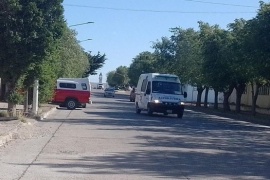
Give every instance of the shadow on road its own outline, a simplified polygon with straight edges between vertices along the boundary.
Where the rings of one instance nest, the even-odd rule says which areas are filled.
[[[216,179],[223,177],[225,179],[270,179],[270,174],[269,170],[270,164],[270,144],[269,129],[265,127],[237,121],[227,118],[186,110],[183,119],[179,119],[174,116],[166,116],[158,114],[153,116],[149,116],[144,113],[136,115],[133,104],[125,102],[126,95],[122,98],[112,105],[105,100],[101,100],[95,103],[98,108],[95,110],[88,109],[84,111],[90,119],[76,119],[44,120],[48,122],[53,121],[60,121],[66,124],[77,125],[83,125],[97,127],[94,131],[112,131],[119,132],[124,131],[137,132],[133,138],[140,141],[131,142],[133,146],[137,147],[137,151],[125,151],[109,153],[101,156],[86,156],[75,159],[61,159],[63,164],[44,163],[35,163],[36,166],[45,166],[58,169],[60,172],[69,173],[94,174],[110,174],[110,171],[117,172],[120,174],[142,174],[163,179],[178,179],[183,176],[187,178]],[[108,145],[103,148],[111,148]]]

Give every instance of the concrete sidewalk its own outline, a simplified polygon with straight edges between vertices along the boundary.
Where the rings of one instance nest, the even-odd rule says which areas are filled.
[[[55,105],[46,104],[42,104],[39,108],[39,111],[37,116],[16,118],[11,119],[3,118],[0,117],[0,146],[2,146],[8,142],[14,139],[17,139],[18,137],[18,131],[21,127],[35,123],[36,121],[44,119],[57,108],[56,107]],[[7,103],[0,102],[0,110],[4,110],[7,109]],[[23,107],[24,106],[21,105],[17,106],[17,109],[23,109]]]

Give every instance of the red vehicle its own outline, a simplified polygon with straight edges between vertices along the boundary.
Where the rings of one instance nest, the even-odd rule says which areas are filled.
[[[90,93],[91,87],[88,78],[61,78],[57,80],[57,88],[56,86],[54,97],[52,101],[53,104],[59,104],[60,107],[66,107],[71,110],[77,108],[77,107],[81,107],[85,108],[87,103],[91,102],[90,101]]]

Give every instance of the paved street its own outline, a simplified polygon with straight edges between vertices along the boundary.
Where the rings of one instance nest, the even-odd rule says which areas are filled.
[[[92,100],[94,104],[90,104],[84,109],[70,110],[58,109],[45,120],[36,123],[33,129],[28,129],[32,136],[17,139],[0,148],[0,179],[6,180],[19,179],[24,180],[53,179],[57,180],[88,179],[130,180],[153,179],[221,179],[232,179],[236,180],[243,179],[270,179],[270,127],[261,126],[197,112],[186,110],[183,119],[179,119],[174,115],[165,116],[160,114],[151,116],[146,115],[146,113],[136,114],[134,104],[130,102],[127,95],[117,93],[115,98],[104,98],[101,90],[95,90]]]

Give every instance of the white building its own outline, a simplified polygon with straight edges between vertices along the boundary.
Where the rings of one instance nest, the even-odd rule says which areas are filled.
[[[197,102],[197,98],[198,92],[196,87],[189,85],[185,85],[183,88],[184,91],[187,92],[187,96],[186,101],[189,102],[195,103]],[[215,94],[213,89],[209,89],[208,96],[208,103],[214,103]],[[222,103],[223,101],[223,93],[219,92],[218,95],[218,103]],[[202,94],[201,101],[202,102],[204,102],[205,96],[205,89]]]

